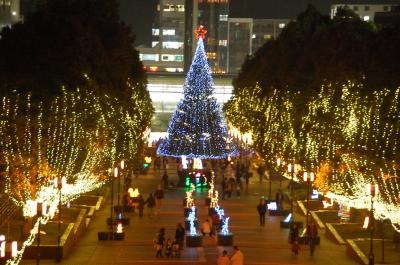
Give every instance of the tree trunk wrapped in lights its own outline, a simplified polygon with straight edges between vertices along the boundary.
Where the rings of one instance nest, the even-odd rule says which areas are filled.
[[[237,150],[229,135],[220,106],[213,96],[213,82],[210,69],[208,65],[203,42],[204,34],[204,29],[200,28],[198,31],[199,37],[196,50],[192,64],[186,78],[184,86],[184,98],[177,104],[177,109],[173,115],[169,124],[167,138],[162,142],[157,151],[157,155],[177,157],[179,158],[183,155],[188,158],[213,159],[218,159],[237,155]]]

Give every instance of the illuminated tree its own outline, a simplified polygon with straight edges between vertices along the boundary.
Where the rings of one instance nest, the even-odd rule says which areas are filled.
[[[214,159],[224,158],[237,155],[235,145],[231,142],[220,106],[212,95],[213,93],[213,81],[204,48],[203,39],[205,33],[199,28],[200,33],[194,58],[184,84],[184,98],[178,103],[177,108],[171,119],[168,129],[168,137],[162,142],[157,151],[158,155],[178,157],[185,156],[189,158]]]
[[[368,208],[367,184],[378,184],[381,194],[377,200],[375,216],[380,219],[390,219],[394,227],[400,231],[399,202],[400,186],[399,170],[400,166],[400,115],[400,90],[399,67],[394,58],[399,58],[399,50],[393,47],[400,44],[400,32],[395,30],[389,34],[385,31],[376,31],[371,24],[361,21],[359,17],[349,10],[341,10],[333,20],[327,20],[310,8],[294,22],[290,23],[277,40],[270,42],[263,47],[252,57],[247,60],[234,84],[234,96],[224,109],[229,122],[243,132],[250,131],[258,152],[263,156],[272,168],[278,156],[289,162],[295,161],[301,164],[306,172],[319,170],[315,184],[319,189],[338,201],[357,208]]]

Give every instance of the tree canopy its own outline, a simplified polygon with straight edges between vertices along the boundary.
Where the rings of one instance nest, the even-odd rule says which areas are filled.
[[[129,97],[132,91],[126,84],[128,77],[134,83],[146,83],[142,65],[139,60],[137,51],[133,47],[134,37],[131,33],[130,28],[119,20],[118,11],[118,5],[116,0],[51,0],[39,7],[37,11],[27,16],[24,22],[15,25],[11,28],[6,28],[1,32],[0,49],[0,80],[2,90],[30,91],[41,98],[46,98],[61,94],[61,86],[72,89],[85,83],[87,77],[98,84],[99,92],[117,96],[120,100]]]

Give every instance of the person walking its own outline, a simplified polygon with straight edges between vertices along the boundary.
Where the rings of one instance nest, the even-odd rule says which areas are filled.
[[[165,238],[165,228],[162,227],[159,232],[157,236],[156,243],[156,257],[162,257],[162,252],[164,244]]]
[[[230,265],[243,265],[244,263],[244,257],[243,253],[239,250],[238,246],[234,246],[233,248],[234,252],[230,258]]]
[[[208,219],[204,221],[202,225],[201,231],[203,235],[204,236],[208,234],[211,238],[212,234],[212,231],[211,226]]]
[[[162,177],[162,181],[164,189],[168,189],[169,185],[169,177],[166,170],[165,172],[164,170],[164,173]]]
[[[275,198],[277,206],[277,210],[279,210],[280,211],[282,206],[283,196],[281,190],[279,189],[276,193]]]
[[[261,199],[258,205],[257,204],[257,209],[259,216],[260,226],[265,226],[265,219],[266,209],[266,205],[265,200]]]
[[[142,194],[139,194],[137,198],[137,205],[139,213],[139,217],[142,218],[143,218],[143,214],[145,203],[145,202],[143,198]]]
[[[183,246],[185,234],[185,230],[181,223],[178,223],[177,226],[175,233],[175,241],[179,244],[179,248],[182,249],[183,249]]]
[[[161,203],[163,198],[164,198],[164,192],[161,187],[161,185],[158,185],[158,186],[154,194],[156,201],[156,215],[158,215],[160,211],[161,207]]]
[[[263,163],[262,165],[261,163],[257,169],[257,173],[259,174],[259,181],[261,184],[263,177],[264,179],[265,169]]]
[[[291,251],[296,255],[297,255],[300,248],[298,240],[299,234],[299,228],[298,228],[296,223],[293,223],[290,229],[289,238],[289,242],[291,245]]]
[[[225,199],[227,184],[225,177],[222,178],[221,187],[221,191],[222,195],[221,197],[223,201]]]
[[[149,218],[152,218],[153,216],[153,211],[156,203],[154,198],[151,192],[149,195],[149,196],[145,202],[146,205],[147,203],[148,213]]]
[[[223,250],[222,255],[218,257],[217,261],[217,265],[229,265],[229,258],[227,254],[227,251],[225,250]]]
[[[312,226],[308,225],[307,230],[307,236],[309,241],[310,251],[310,256],[312,256],[314,255],[315,247],[317,243],[318,237],[318,230],[316,225],[314,223]]]

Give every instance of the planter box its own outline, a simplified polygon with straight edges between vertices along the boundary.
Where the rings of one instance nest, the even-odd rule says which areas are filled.
[[[186,246],[189,247],[202,247],[202,245],[203,237],[200,235],[190,236],[192,235],[186,235]]]
[[[124,240],[124,233],[120,233],[114,232],[114,238],[112,239],[117,240]]]
[[[121,222],[123,226],[129,226],[130,224],[130,218],[120,218],[122,219],[113,218],[113,225],[117,225],[119,221],[120,222]],[[111,218],[107,218],[107,225],[110,226],[111,224]]]
[[[189,214],[192,210],[192,208],[186,208],[185,206],[184,211],[184,217],[187,218],[188,218]],[[195,208],[195,213],[197,216],[197,208]]]
[[[186,231],[190,231],[190,222],[186,220],[185,223],[185,229]],[[198,221],[196,220],[195,219],[194,224],[195,228],[198,229]]]
[[[292,223],[294,223],[298,225],[296,226],[300,229],[303,228],[303,222],[299,221],[289,222],[285,222],[281,221],[280,224],[280,228],[285,228],[289,229],[290,228]]]
[[[290,212],[290,210],[270,210],[268,211],[270,216],[288,216]]]
[[[218,233],[217,236],[217,245],[222,246],[233,246],[233,234],[228,234],[226,235]]]

